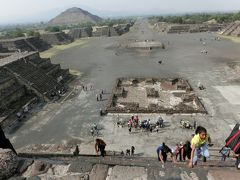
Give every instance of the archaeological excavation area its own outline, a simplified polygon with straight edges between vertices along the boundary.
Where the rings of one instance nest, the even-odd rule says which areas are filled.
[[[116,85],[113,89],[111,97],[107,106],[107,112],[114,113],[164,113],[168,114],[179,113],[206,113],[205,109],[187,81],[183,79],[177,78],[169,79],[145,78],[120,78],[116,80]]]

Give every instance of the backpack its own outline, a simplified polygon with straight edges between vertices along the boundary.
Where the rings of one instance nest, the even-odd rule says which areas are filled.
[[[238,122],[233,129],[231,133],[227,139],[225,140],[227,147],[228,145],[231,149],[232,150],[237,154],[240,154],[240,128],[239,130],[240,125]]]

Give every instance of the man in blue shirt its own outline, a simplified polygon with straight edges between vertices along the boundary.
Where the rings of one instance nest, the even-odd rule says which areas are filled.
[[[173,153],[171,149],[163,142],[162,145],[159,146],[156,151],[157,151],[158,159],[158,160],[162,162],[163,165],[166,161],[167,159],[167,154],[170,153],[170,157],[171,157],[173,163],[176,163],[176,161],[175,161]]]

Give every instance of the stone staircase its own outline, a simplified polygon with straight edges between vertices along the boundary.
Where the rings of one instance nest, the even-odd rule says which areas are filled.
[[[66,44],[72,42],[72,39],[64,33],[62,32],[58,32],[54,33],[51,33],[41,34],[40,40],[41,39],[48,44],[53,45],[57,45]]]
[[[19,61],[15,61],[5,66],[19,79],[23,81],[22,82],[29,88],[33,88],[36,92],[37,90],[38,94],[44,95],[49,99],[51,99],[51,94],[53,93],[57,93],[57,90],[61,88],[62,86],[61,84],[57,83],[57,81],[50,76],[49,76],[42,70],[36,67],[24,60],[17,60]]]
[[[234,23],[234,24],[229,25],[226,31],[225,30],[223,34],[229,36],[227,35],[231,35],[232,32],[238,27],[238,23]]]
[[[199,161],[197,166],[193,168],[188,168],[186,162],[178,162],[174,164],[168,161],[163,165],[154,157],[124,156],[109,156],[101,157],[94,155],[81,155],[77,156],[60,154],[41,154],[19,153],[19,158],[21,162],[18,169],[21,171],[17,176],[22,176],[37,177],[32,171],[34,166],[36,169],[36,164],[43,164],[44,168],[48,167],[50,169],[39,169],[40,173],[36,174],[42,179],[52,179],[56,178],[69,179],[74,178],[90,180],[126,180],[139,179],[146,180],[171,179],[192,180],[196,180],[198,179],[203,180],[207,179],[212,180],[217,179],[215,180],[224,179],[236,179],[240,175],[238,170],[234,168],[234,161],[219,162],[221,161],[210,160],[204,163]],[[55,171],[61,167],[61,172]]]
[[[38,37],[28,37],[30,38],[26,38],[27,43],[28,43],[34,47],[35,47],[36,51],[43,51],[49,49],[51,46],[50,45],[46,43]]]
[[[5,69],[4,68],[0,68],[0,116],[1,114],[1,113],[5,112],[11,108],[9,106],[13,103],[17,101],[26,94],[24,86],[20,84],[16,81],[16,79],[9,75]]]
[[[231,35],[239,37],[240,35],[240,23],[239,23],[235,30],[231,33]]]
[[[23,39],[26,44],[32,48],[31,52],[32,51],[38,51],[38,49],[26,39]]]

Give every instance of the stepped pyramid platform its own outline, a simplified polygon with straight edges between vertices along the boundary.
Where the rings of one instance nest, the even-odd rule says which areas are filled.
[[[21,38],[7,39],[0,40],[0,46],[3,48],[0,48],[0,52],[15,52],[20,50],[21,51],[42,51],[46,50],[51,46],[38,37],[19,37]]]
[[[69,29],[67,33],[72,39],[77,39],[87,37],[89,37],[89,35],[86,30],[86,28],[72,28],[74,29]]]
[[[72,78],[70,74],[68,69],[61,69],[61,66],[58,64],[52,64],[50,59],[41,59],[38,52],[24,52],[22,53],[16,53],[8,56],[4,58],[0,59],[0,101],[0,114],[4,119],[8,116],[5,116],[6,112],[12,113],[18,109],[17,107],[22,106],[30,100],[31,98],[38,97],[45,99],[47,101],[60,98],[60,96],[64,94],[68,88],[66,83]],[[0,118],[0,122],[2,121]],[[16,104],[17,106],[13,105]]]
[[[236,22],[229,24],[222,32],[223,35],[230,36],[235,36],[239,37],[240,35],[240,21],[236,21]]]
[[[71,37],[63,32],[55,32],[51,33],[47,33],[41,34],[40,39],[41,39],[45,42],[51,45],[59,45],[71,43],[74,40]]]

